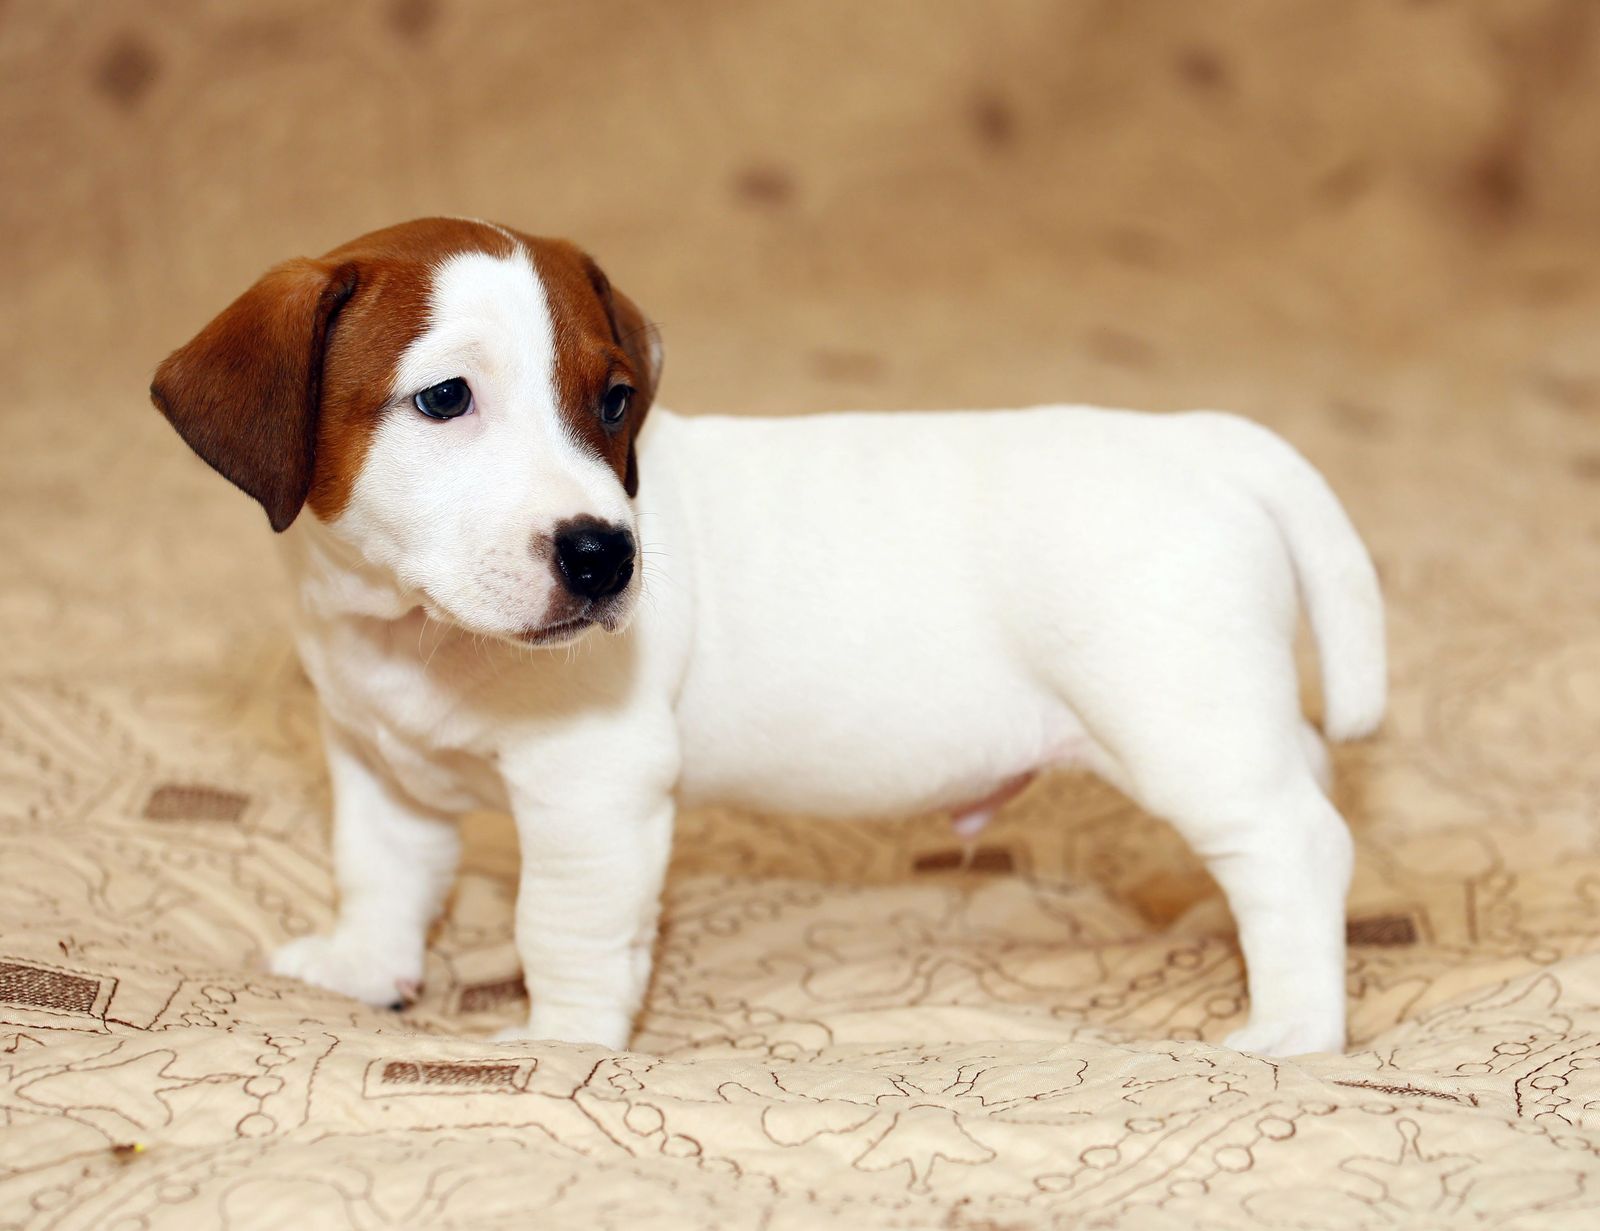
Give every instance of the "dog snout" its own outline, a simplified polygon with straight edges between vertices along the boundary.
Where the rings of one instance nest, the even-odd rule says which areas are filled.
[[[600,600],[618,593],[626,587],[633,574],[636,547],[633,535],[627,528],[593,522],[571,526],[558,532],[555,538],[556,561],[562,581],[572,594],[582,599]]]

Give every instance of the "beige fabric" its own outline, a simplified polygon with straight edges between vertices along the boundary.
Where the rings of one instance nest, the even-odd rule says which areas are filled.
[[[9,339],[0,459],[0,1228],[680,1227],[1587,1227],[1600,1221],[1600,457],[1593,5],[1514,4],[896,5],[344,6],[17,5],[0,8],[1,335]],[[481,1041],[523,1011],[509,931],[515,852],[503,819],[471,817],[465,875],[437,934],[422,1002],[396,1017],[260,973],[267,947],[329,922],[332,905],[313,700],[283,635],[284,595],[261,514],[192,459],[142,400],[150,368],[270,261],[425,211],[477,213],[581,239],[665,327],[668,403],[689,410],[1012,403],[1048,399],[1244,409],[1283,431],[1327,471],[1376,549],[1393,609],[1394,709],[1380,739],[1339,753],[1340,796],[1359,840],[1349,973],[1352,1053],[1271,1064],[1214,1045],[1240,1017],[1241,973],[1225,913],[1199,867],[1168,831],[1087,778],[1050,778],[1015,802],[966,859],[941,818],[831,825],[703,812],[681,822],[656,980],[633,1053]]]

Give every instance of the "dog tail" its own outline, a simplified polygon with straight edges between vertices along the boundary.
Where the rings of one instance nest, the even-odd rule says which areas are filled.
[[[1372,560],[1340,502],[1320,473],[1286,441],[1261,426],[1230,415],[1206,415],[1225,429],[1224,453],[1234,461],[1238,477],[1273,517],[1287,546],[1318,648],[1324,706],[1323,727],[1328,738],[1344,742],[1372,733],[1382,721],[1387,690],[1385,619],[1379,582]]]

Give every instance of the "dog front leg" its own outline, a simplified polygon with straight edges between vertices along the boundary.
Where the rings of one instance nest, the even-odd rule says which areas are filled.
[[[324,717],[323,733],[334,803],[334,862],[339,895],[338,921],[330,934],[300,938],[277,949],[270,961],[271,970],[381,1006],[398,1007],[415,998],[421,983],[427,930],[443,904],[458,864],[460,844],[454,819],[418,805],[375,769],[341,731]]]
[[[552,799],[512,796],[521,852],[521,869],[514,930],[531,1004],[528,1024],[502,1033],[500,1038],[529,1038],[626,1047],[648,983],[675,811],[668,789],[627,790],[610,784]]]

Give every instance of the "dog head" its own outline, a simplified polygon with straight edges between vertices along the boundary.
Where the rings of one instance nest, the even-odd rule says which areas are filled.
[[[654,327],[583,252],[572,245],[468,220],[425,219],[374,232],[316,259],[292,260],[272,269],[159,368],[150,392],[156,405],[202,459],[261,504],[275,530],[284,531],[305,510],[431,615],[470,630],[538,646],[567,643],[595,624],[614,630],[626,624],[638,595],[637,530],[630,500],[639,487],[635,439],[655,394],[662,361]]]

